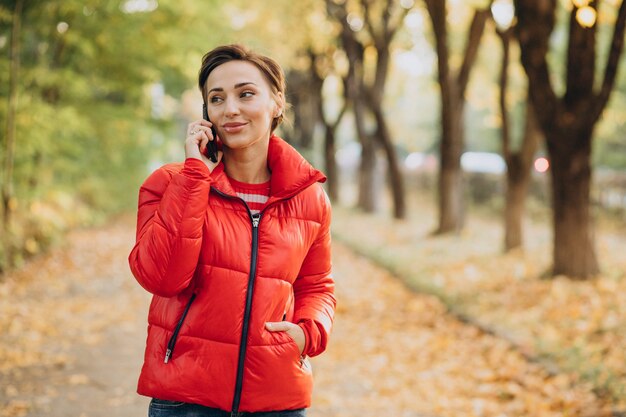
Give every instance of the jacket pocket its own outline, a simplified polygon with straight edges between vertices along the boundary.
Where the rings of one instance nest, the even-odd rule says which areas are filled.
[[[190,308],[196,296],[194,292],[190,298],[180,318],[168,343],[164,360],[164,363],[168,363],[172,356],[175,345],[177,340],[178,334],[182,326]]]
[[[276,332],[278,336],[281,340],[281,344],[290,345],[294,351],[293,355],[297,362],[301,367],[305,365],[304,363],[306,356],[300,353],[300,349],[295,340],[285,331],[281,332]]]

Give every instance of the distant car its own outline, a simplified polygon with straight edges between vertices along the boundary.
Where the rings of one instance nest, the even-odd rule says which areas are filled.
[[[464,171],[470,173],[499,174],[506,172],[506,164],[503,158],[498,153],[480,152],[464,152],[461,157],[461,166]]]
[[[357,142],[351,141],[336,151],[335,156],[336,162],[342,169],[353,170],[357,169],[359,165],[361,154],[361,145]]]
[[[417,152],[413,152],[408,154],[404,160],[404,167],[408,172],[435,173],[438,167],[438,161],[435,155],[429,153]]]

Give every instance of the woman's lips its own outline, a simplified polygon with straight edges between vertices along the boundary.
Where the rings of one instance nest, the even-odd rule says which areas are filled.
[[[240,132],[244,128],[247,123],[227,123],[223,125],[223,127],[224,131],[228,133],[236,133]]]

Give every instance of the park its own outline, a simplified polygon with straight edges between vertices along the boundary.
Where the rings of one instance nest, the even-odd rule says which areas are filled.
[[[162,165],[184,161],[186,124],[202,117],[203,98],[196,84],[202,56],[217,45],[241,44],[274,58],[283,68],[287,87],[285,120],[275,132],[325,175],[323,187],[331,205],[332,275],[336,308],[326,351],[305,362],[315,381],[308,416],[504,417],[626,417],[626,59],[625,55],[626,5],[623,0],[231,0],[13,0],[0,3],[0,169],[0,417],[90,417],[146,415],[150,399],[135,392],[144,354],[151,296],[134,278],[128,261],[138,236],[138,195],[143,182]]]

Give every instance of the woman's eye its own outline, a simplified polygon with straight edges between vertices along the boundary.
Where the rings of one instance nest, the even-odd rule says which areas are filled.
[[[251,91],[246,91],[241,93],[241,97],[245,98],[250,97],[251,97],[255,94]]]
[[[210,98],[210,102],[212,103],[216,103],[220,101],[221,101],[221,97],[217,96],[213,96]]]

